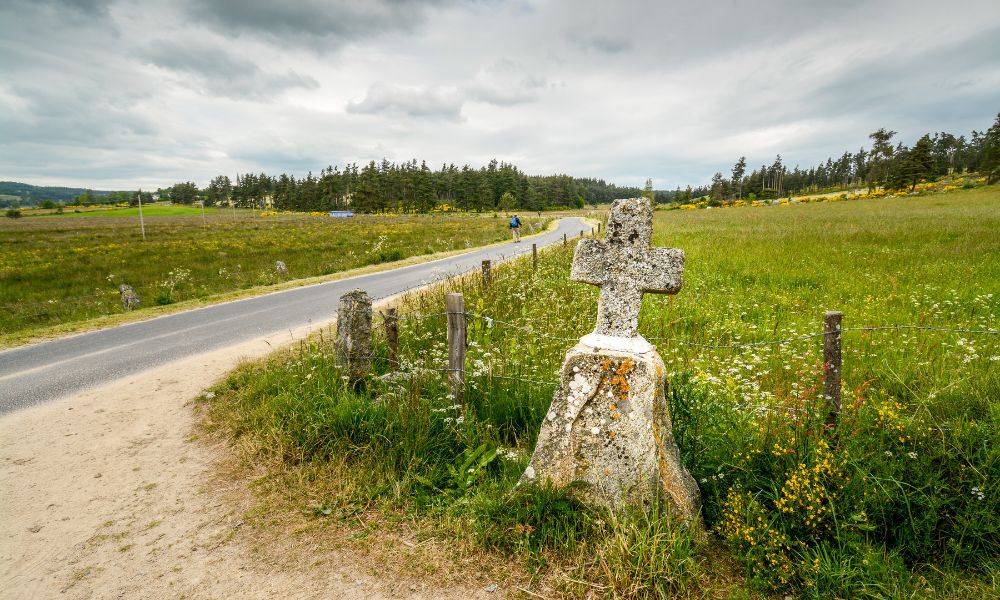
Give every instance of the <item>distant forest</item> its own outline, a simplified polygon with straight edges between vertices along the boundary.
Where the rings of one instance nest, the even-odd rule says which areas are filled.
[[[4,197],[8,203],[17,200],[23,205],[34,205],[41,201],[48,200],[55,202],[70,203],[74,202],[76,198],[82,194],[88,193],[101,198],[111,193],[107,191],[93,191],[80,188],[49,186],[36,186],[19,182],[5,181],[0,181],[0,198]]]
[[[600,204],[622,197],[649,195],[658,203],[685,203],[697,199],[718,202],[728,199],[769,199],[852,188],[906,189],[921,181],[950,174],[979,173],[990,183],[1000,180],[1000,114],[986,131],[972,131],[969,137],[942,132],[924,135],[909,146],[895,139],[896,133],[883,127],[869,135],[871,147],[845,152],[809,168],[788,167],[780,154],[770,165],[763,165],[748,172],[745,156],[738,159],[727,177],[720,170],[707,185],[654,191],[650,179],[644,188],[618,186],[600,179],[572,177],[568,175],[528,175],[512,164],[495,160],[480,168],[445,164],[435,171],[416,159],[406,162],[372,161],[365,165],[328,166],[316,175],[310,172],[304,177],[247,173],[231,178],[225,174],[215,177],[203,190],[189,180],[152,193],[135,191],[101,192],[71,188],[45,188],[10,182],[0,182],[0,206],[64,203],[83,204],[137,202],[140,192],[145,203],[156,198],[180,204],[233,205],[246,208],[300,211],[323,211],[348,208],[360,212],[425,212],[446,207],[465,211],[527,210],[536,211]]]
[[[803,170],[798,165],[789,170],[779,153],[771,165],[763,165],[747,174],[746,157],[739,157],[728,178],[721,172],[717,172],[708,186],[707,196],[714,201],[736,198],[771,199],[827,191],[866,187],[870,189],[881,187],[890,190],[912,189],[922,179],[935,179],[948,174],[977,173],[987,177],[987,183],[993,183],[1000,179],[1000,113],[992,126],[983,132],[973,130],[969,138],[944,132],[923,135],[911,147],[895,140],[896,132],[882,128],[870,134],[871,146],[867,151],[863,146],[856,152],[846,151],[837,158],[832,157],[817,165]],[[693,195],[677,188],[672,199],[683,201],[691,200]],[[704,195],[695,193],[693,197]]]
[[[445,207],[469,211],[488,211],[518,209],[537,211],[556,208],[569,208],[606,202],[616,198],[640,195],[643,189],[611,185],[602,180],[574,178],[567,175],[527,176],[514,165],[494,160],[479,170],[466,165],[458,169],[453,163],[432,171],[425,162],[410,161],[399,164],[383,160],[365,165],[349,164],[342,170],[338,167],[327,167],[316,176],[311,173],[300,179],[285,174],[275,177],[262,173],[239,175],[234,182],[224,175],[218,176],[203,190],[198,190],[192,182],[176,185],[168,190],[159,190],[160,198],[167,197],[175,202],[192,203],[203,197],[207,206],[233,203],[237,206],[259,208],[266,205],[278,210],[316,211],[348,208],[361,212],[424,212]]]

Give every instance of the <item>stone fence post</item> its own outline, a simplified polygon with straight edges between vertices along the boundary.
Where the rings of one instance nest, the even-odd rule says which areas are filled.
[[[361,289],[356,289],[340,297],[337,319],[336,363],[347,374],[353,384],[366,377],[371,369],[372,343],[372,302],[367,292]]]

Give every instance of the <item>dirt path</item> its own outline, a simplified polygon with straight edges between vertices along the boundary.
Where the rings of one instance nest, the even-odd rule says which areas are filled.
[[[374,578],[377,568],[345,551],[283,565],[256,554],[239,517],[247,507],[248,495],[241,481],[221,490],[214,472],[226,449],[196,438],[190,399],[235,366],[242,357],[255,358],[290,340],[303,338],[308,331],[299,330],[171,363],[74,396],[0,416],[0,589],[4,598],[310,598],[475,597],[478,590],[429,590],[422,584]]]

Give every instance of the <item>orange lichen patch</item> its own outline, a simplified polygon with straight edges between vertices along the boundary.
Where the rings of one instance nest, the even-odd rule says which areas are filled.
[[[609,438],[613,439],[616,435],[616,432],[612,431],[610,431],[608,432]]]
[[[613,411],[617,411],[618,409],[618,407],[616,403],[612,403],[609,408]]]
[[[620,419],[620,414],[616,412],[612,414],[611,418],[616,421]]]
[[[615,372],[619,375],[626,375],[634,370],[637,363],[633,359],[626,358],[621,362]]]

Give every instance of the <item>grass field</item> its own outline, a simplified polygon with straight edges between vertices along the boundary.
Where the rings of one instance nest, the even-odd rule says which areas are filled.
[[[43,212],[39,211],[39,216],[54,218],[60,217],[73,218],[96,217],[135,217],[138,221],[139,213],[139,207],[128,207],[88,209],[75,212],[73,207],[67,207],[61,214],[51,210]],[[142,213],[144,218],[172,216],[202,216],[202,210],[199,206],[169,205],[154,204],[143,206]],[[204,210],[206,217],[229,214],[227,209],[207,207]],[[248,211],[242,210],[238,212],[245,217],[249,215]]]
[[[240,212],[235,219],[229,211],[210,211],[203,222],[199,208],[159,206],[144,208],[146,241],[141,237],[136,208],[87,214],[0,220],[0,342],[58,325],[122,312],[117,286],[128,283],[138,292],[144,308],[277,283],[286,279],[325,275],[367,265],[390,262],[408,257],[467,248],[505,239],[508,223],[500,216],[358,216],[348,219],[289,214],[262,217],[255,213]],[[287,263],[289,277],[278,276],[273,266],[276,260]],[[541,220],[528,219],[528,229],[541,226]],[[155,216],[162,210],[172,216]]]
[[[813,597],[989,597],[998,594],[1000,528],[1000,336],[932,331],[848,332],[844,334],[844,408],[835,434],[823,434],[820,339],[737,349],[715,349],[658,341],[669,372],[674,427],[684,460],[701,487],[710,542],[701,546],[670,520],[637,514],[609,515],[579,502],[571,490],[514,487],[534,444],[567,343],[526,333],[492,320],[471,319],[465,406],[455,405],[445,387],[446,346],[443,316],[404,320],[401,326],[401,361],[413,377],[402,387],[373,381],[359,392],[345,384],[333,362],[330,343],[318,341],[237,371],[203,399],[206,427],[231,437],[250,467],[270,474],[257,480],[258,510],[250,515],[262,527],[279,518],[322,537],[325,526],[353,529],[359,511],[367,514],[366,535],[379,518],[389,532],[403,522],[423,536],[447,540],[452,558],[546,595],[622,597],[799,595]],[[904,324],[970,330],[1000,330],[1000,190],[994,188],[912,197],[837,203],[656,213],[654,243],[684,248],[687,258],[684,287],[677,297],[646,297],[640,329],[645,336],[720,344],[791,338],[821,331],[824,310],[843,310],[845,327]],[[497,268],[490,291],[473,279],[449,284],[465,294],[466,310],[555,336],[578,337],[593,328],[597,289],[568,281],[572,248],[544,254],[536,273],[524,261]],[[402,314],[440,314],[446,288],[405,298]],[[387,548],[388,559],[405,562],[400,552]],[[389,370],[384,359],[375,361],[379,373]]]

